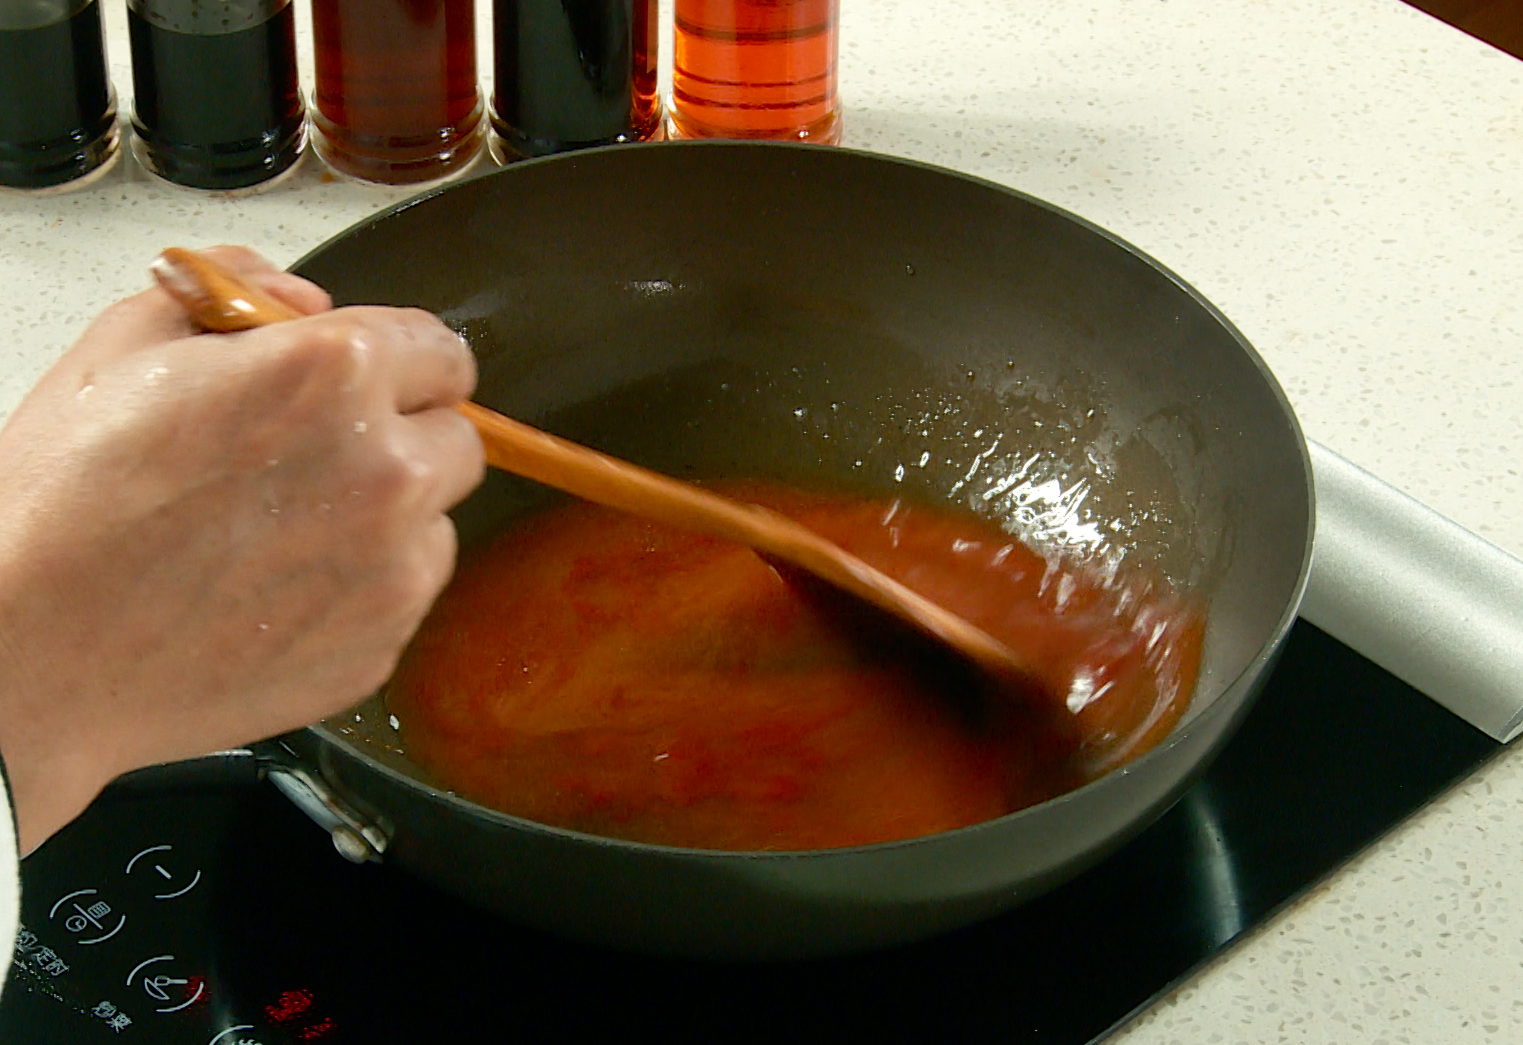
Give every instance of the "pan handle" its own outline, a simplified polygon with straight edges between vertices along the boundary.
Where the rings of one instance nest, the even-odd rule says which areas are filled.
[[[390,844],[394,828],[385,818],[362,812],[330,786],[315,768],[315,761],[304,757],[300,750],[299,734],[259,742],[252,746],[255,758],[259,761],[261,774],[312,820],[329,833],[335,848],[344,858],[354,863],[379,862]]]
[[[217,752],[190,760],[151,766],[128,773],[111,783],[112,790],[150,790],[171,787],[253,784],[265,778],[312,820],[329,833],[337,852],[354,863],[379,862],[390,844],[395,828],[383,817],[362,812],[325,781],[316,767],[316,759],[304,755],[301,734],[292,734],[258,742],[247,748]]]

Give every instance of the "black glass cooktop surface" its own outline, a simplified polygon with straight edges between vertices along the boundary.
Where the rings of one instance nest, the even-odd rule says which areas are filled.
[[[1303,621],[1242,730],[1178,805],[1123,849],[1066,886],[1006,916],[922,943],[850,958],[775,965],[717,964],[647,958],[569,943],[515,927],[384,866],[347,864],[326,837],[267,784],[209,779],[194,771],[169,784],[114,787],[81,818],[23,863],[23,919],[13,971],[0,1000],[0,1043],[142,1042],[168,1045],[621,1040],[635,1035],[663,1041],[835,1040],[1084,1043],[1094,1042],[1499,750],[1499,744]]]

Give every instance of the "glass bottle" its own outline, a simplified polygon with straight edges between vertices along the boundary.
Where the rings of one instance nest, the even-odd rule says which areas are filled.
[[[662,116],[657,84],[658,24],[656,0],[494,0],[494,91],[492,103],[493,152],[502,161],[603,144],[649,140],[660,133]]]
[[[837,88],[837,34],[840,0],[675,0],[675,20],[672,119],[675,136],[689,138],[737,138],[839,143],[841,133],[841,114]]]
[[[173,182],[198,188],[233,189],[261,183],[290,168],[299,158],[307,140],[304,110],[297,75],[293,0],[128,0],[127,7],[134,80],[134,152],[146,168]]]
[[[336,170],[366,180],[395,184],[434,180],[459,171],[477,155],[485,135],[485,107],[477,78],[474,0],[312,0],[316,91],[312,113],[314,143],[320,156]]]
[[[115,97],[107,72],[101,5],[97,0],[0,0],[0,185],[34,190],[64,184],[97,170],[116,154],[118,143]]]

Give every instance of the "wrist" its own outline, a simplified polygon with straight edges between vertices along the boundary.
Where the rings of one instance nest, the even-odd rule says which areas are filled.
[[[9,609],[0,605],[0,759],[4,764],[20,854],[24,856],[81,813],[115,775],[109,752],[99,750],[88,724],[71,721],[72,703],[53,691],[48,681],[28,670],[24,644],[5,619]]]

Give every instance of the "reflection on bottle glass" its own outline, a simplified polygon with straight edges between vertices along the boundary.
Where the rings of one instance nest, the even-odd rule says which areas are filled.
[[[0,0],[0,185],[24,188],[44,188],[63,184],[97,169],[114,154],[117,143],[115,99],[107,74],[103,29],[99,0]]]
[[[676,0],[672,110],[674,130],[679,137],[771,139],[835,144],[840,140],[841,126],[837,84],[837,33],[839,0]]]
[[[502,159],[513,159],[608,143],[649,140],[659,131],[661,115],[657,87],[657,0],[496,0],[494,15],[495,58],[492,124],[497,136],[493,144]]]
[[[314,141],[320,156],[334,168],[357,177],[384,183],[410,183],[440,178],[461,169],[477,154],[484,138],[484,106],[477,80],[474,0],[312,0],[316,87],[313,111]]]
[[[304,108],[297,81],[293,3],[289,0],[128,0],[128,19],[133,60],[135,152],[146,167],[169,180],[199,188],[229,189],[258,184],[289,168],[298,159],[305,144]]]

